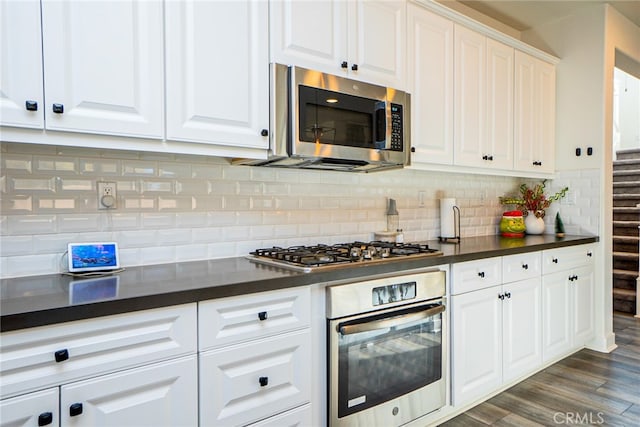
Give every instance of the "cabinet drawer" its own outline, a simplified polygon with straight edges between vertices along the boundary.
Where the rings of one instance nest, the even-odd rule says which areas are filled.
[[[459,294],[498,285],[502,282],[502,261],[500,256],[494,258],[490,258],[453,264],[451,273],[452,277],[452,281],[451,294]]]
[[[304,426],[312,426],[311,404],[308,404],[303,406],[266,419],[250,425],[252,427],[263,427]]]
[[[23,395],[0,401],[0,426],[5,427],[25,427],[47,425],[54,427],[59,425],[59,389],[56,387]],[[44,423],[50,420],[49,424]]]
[[[508,283],[532,278],[541,276],[542,270],[542,257],[541,252],[530,252],[532,253],[527,253],[504,256],[502,259],[502,271],[503,283]]]
[[[290,289],[212,300],[199,303],[199,342],[200,350],[204,350],[272,335],[283,332],[306,327],[310,324],[310,287],[300,287]]]
[[[579,245],[576,246],[553,249],[543,251],[542,257],[543,261],[543,274],[547,274],[570,269],[582,266],[593,265],[595,256],[595,250],[594,245]]]
[[[308,402],[310,397],[311,371],[308,364],[311,359],[309,330],[305,329],[223,349],[218,349],[200,354],[200,420],[202,426],[236,426],[258,421]]]
[[[0,344],[0,371],[2,378],[2,397],[55,385],[123,368],[196,352],[197,348],[196,303],[178,306],[70,322],[2,334]]]

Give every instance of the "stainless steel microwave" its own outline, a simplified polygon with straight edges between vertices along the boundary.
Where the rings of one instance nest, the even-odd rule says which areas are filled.
[[[271,64],[271,125],[269,154],[267,160],[255,160],[237,159],[234,163],[265,166],[369,172],[402,167],[410,163],[410,95],[402,91],[298,67],[279,64]]]

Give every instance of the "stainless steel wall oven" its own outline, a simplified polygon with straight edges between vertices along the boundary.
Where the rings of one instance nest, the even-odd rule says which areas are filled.
[[[446,320],[445,273],[441,271],[424,272],[327,287],[329,388],[329,426],[398,426],[445,406],[446,399],[447,324]]]

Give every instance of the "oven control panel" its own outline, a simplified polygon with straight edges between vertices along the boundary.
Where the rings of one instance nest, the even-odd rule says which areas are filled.
[[[395,302],[411,300],[416,298],[416,281],[388,285],[372,288],[372,302],[373,306],[378,306],[393,303]]]

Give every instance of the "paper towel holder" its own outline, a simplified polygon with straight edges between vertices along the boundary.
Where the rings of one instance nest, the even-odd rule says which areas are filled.
[[[461,239],[460,216],[460,211],[459,207],[454,205],[452,208],[454,216],[454,228],[456,236],[452,237],[439,236],[439,241],[443,243],[452,243],[449,241],[456,241],[453,243],[460,243]]]

